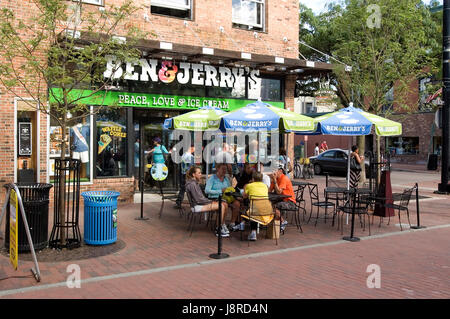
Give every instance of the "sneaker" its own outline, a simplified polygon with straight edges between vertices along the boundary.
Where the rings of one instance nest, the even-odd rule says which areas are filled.
[[[244,231],[245,227],[245,222],[243,221],[239,224],[240,228],[240,231]]]
[[[222,231],[225,233],[229,234],[230,233],[226,225],[224,225],[226,224],[222,225]]]
[[[281,224],[281,231],[284,231],[288,223],[285,219]]]
[[[221,227],[220,232],[221,232],[221,236],[224,237],[229,237],[229,235],[230,237],[229,232],[225,232],[223,227]],[[219,236],[218,232],[216,232],[216,236]]]
[[[248,236],[248,240],[251,241],[256,241],[257,239],[256,231],[252,231]]]
[[[233,232],[237,231],[244,230],[244,223],[242,222],[238,224],[234,224],[231,228],[231,229]]]

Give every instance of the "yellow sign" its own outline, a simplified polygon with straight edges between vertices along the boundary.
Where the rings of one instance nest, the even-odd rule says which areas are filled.
[[[18,266],[18,224],[17,220],[18,214],[18,202],[17,195],[15,190],[11,190],[10,197],[10,260],[15,270],[17,270]]]

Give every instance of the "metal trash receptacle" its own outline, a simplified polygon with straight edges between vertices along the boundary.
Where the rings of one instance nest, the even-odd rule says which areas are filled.
[[[38,183],[18,183],[14,184],[5,184],[4,187],[9,190],[14,189],[15,184],[19,190],[22,200],[23,205],[33,244],[35,250],[40,250],[46,248],[48,244],[48,221],[49,199],[49,194],[50,190],[53,186],[52,184]],[[18,252],[25,252],[30,251],[30,247],[26,233],[25,226],[23,222],[21,214],[19,210],[18,219]],[[6,210],[5,237],[5,248],[9,250],[9,230],[10,208],[8,203]]]
[[[117,199],[120,194],[119,192],[109,191],[89,191],[81,193],[84,199],[84,240],[86,244],[93,245],[104,245],[114,243],[117,239]]]

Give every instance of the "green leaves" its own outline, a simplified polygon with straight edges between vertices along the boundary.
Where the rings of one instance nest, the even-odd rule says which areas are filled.
[[[145,38],[145,34],[136,26],[128,25],[129,21],[134,21],[131,17],[138,8],[129,0],[118,6],[110,5],[102,11],[77,1],[43,0],[31,0],[35,7],[31,12],[32,18],[22,19],[12,9],[1,8],[0,16],[0,84],[18,97],[30,97],[36,100],[40,106],[46,108],[48,101],[49,88],[58,86],[62,91],[61,96],[52,100],[50,107],[53,111],[45,110],[62,125],[66,125],[67,118],[64,114],[73,113],[80,117],[89,115],[89,106],[81,104],[78,97],[69,93],[75,89],[89,89],[94,94],[109,85],[111,80],[103,77],[107,55],[114,55],[123,61],[134,61],[140,57],[141,53],[135,46],[138,38]],[[127,36],[127,41],[123,43],[114,39],[114,35]]]
[[[420,0],[400,0],[396,1],[384,0],[345,0],[345,6],[330,4],[329,11],[314,18],[309,17],[305,14],[307,19],[314,24],[310,29],[315,31],[305,35],[310,38],[309,44],[348,65],[352,66],[352,72],[346,72],[341,65],[337,65],[334,74],[339,95],[343,103],[347,103],[349,96],[358,106],[376,113],[382,112],[383,106],[390,102],[387,94],[394,84],[395,90],[395,103],[402,105],[410,88],[409,83],[424,74],[427,66],[434,66],[439,56],[436,52],[440,50],[436,40],[436,32],[439,28],[439,19],[433,18],[428,9]],[[307,33],[301,30],[301,34]]]

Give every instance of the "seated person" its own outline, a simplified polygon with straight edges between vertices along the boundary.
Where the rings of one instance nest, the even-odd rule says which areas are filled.
[[[262,175],[262,181],[267,187],[269,189],[271,185],[271,180],[269,176],[270,175],[265,174],[264,171],[264,166],[261,162],[258,170]]]
[[[280,211],[285,209],[288,210],[296,210],[296,200],[291,180],[285,175],[285,171],[283,166],[280,166],[271,176],[272,184],[271,182],[270,192],[274,191],[278,194],[289,195],[290,197],[284,199],[280,202],[275,205],[276,209],[276,219],[281,218],[281,230],[284,230],[287,224],[287,220],[283,220],[281,217]]]
[[[231,186],[230,180],[226,177],[227,171],[227,164],[217,164],[216,169],[216,174],[212,175],[207,181],[206,185],[205,192],[208,198],[217,199],[227,188]],[[240,203],[238,200],[234,200],[231,204],[232,212],[232,217],[230,226],[231,228],[235,227],[239,217]]]
[[[248,184],[252,179],[254,170],[254,166],[251,164],[247,162],[244,165],[243,171],[238,175],[236,187],[240,190],[243,190],[246,184]]]
[[[209,199],[205,197],[200,187],[199,183],[202,177],[201,168],[197,166],[192,166],[186,174],[186,191],[189,193],[194,204],[194,211],[197,212],[213,211],[219,209],[219,205],[218,201],[214,201]],[[221,231],[222,237],[229,237],[229,232],[224,223],[228,207],[227,202],[222,202],[222,210]]]
[[[251,210],[249,213],[253,219],[257,219],[266,224],[270,223],[274,216],[270,216],[273,212],[272,206],[268,198],[268,189],[266,185],[262,182],[263,177],[260,172],[254,172],[253,175],[252,182],[246,185],[244,191],[243,197],[251,200],[254,199],[254,200],[250,205],[249,210]],[[248,240],[255,241],[257,237],[256,236],[257,223],[251,220],[250,224],[251,228],[251,232],[248,237]],[[268,200],[259,200],[265,198]]]

